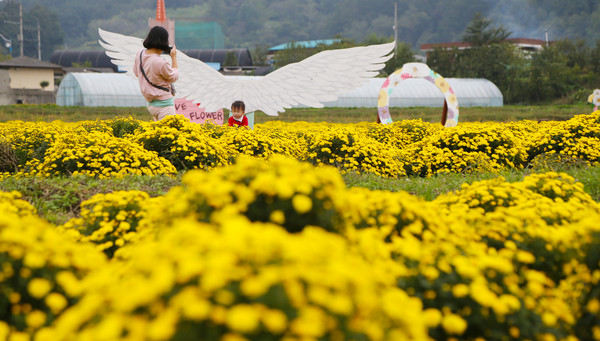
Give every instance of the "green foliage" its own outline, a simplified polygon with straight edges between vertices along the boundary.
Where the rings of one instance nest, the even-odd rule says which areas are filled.
[[[2,138],[0,141],[0,172],[16,172],[18,169],[19,162],[16,156],[15,151],[13,147],[9,142]]]
[[[427,63],[432,69],[446,77],[479,78],[488,79],[498,86],[504,97],[505,103],[544,103],[559,100],[563,102],[574,103],[573,93],[583,100],[580,91],[595,88],[600,80],[600,75],[595,58],[600,57],[600,44],[591,49],[581,40],[574,41],[563,39],[544,47],[541,51],[530,53],[522,52],[511,44],[502,41],[510,34],[504,27],[492,28],[492,20],[477,15],[469,25],[463,38],[464,41],[472,44],[471,48],[460,50],[456,49],[448,50],[437,49],[430,53]]]
[[[223,66],[238,66],[238,61],[234,51],[228,51],[226,54],[226,56]]]
[[[38,177],[4,178],[0,183],[0,190],[5,192],[18,191],[23,195],[23,199],[31,203],[42,217],[54,224],[59,225],[79,214],[81,203],[100,193],[108,193],[116,191],[122,191],[137,190],[145,192],[152,197],[165,194],[171,188],[181,184],[180,177],[173,177],[162,175],[149,176],[139,175],[128,175],[121,178],[101,179],[85,176],[77,176],[44,178]]]
[[[410,44],[403,42],[397,42],[396,49],[392,58],[386,62],[386,65],[383,70],[385,74],[389,75],[398,69],[399,69],[406,63],[415,61],[414,54],[410,45]]]
[[[490,27],[492,20],[484,17],[480,13],[476,13],[474,17],[465,30],[465,34],[463,37],[463,41],[471,44],[474,46],[481,46],[500,43],[511,35],[509,31],[501,25],[499,27],[495,28]]]

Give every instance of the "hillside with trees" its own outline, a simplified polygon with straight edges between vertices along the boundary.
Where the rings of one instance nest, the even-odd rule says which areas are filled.
[[[600,8],[598,0],[573,0],[567,1],[545,0],[456,0],[451,2],[440,0],[398,0],[398,52],[386,65],[385,74],[391,73],[406,62],[412,61],[421,44],[455,41],[469,41],[474,47],[468,50],[434,51],[428,60],[430,67],[446,77],[479,77],[489,79],[501,89],[506,103],[537,103],[562,98],[563,102],[583,101],[592,89],[600,87]],[[269,47],[286,42],[321,39],[340,38],[340,43],[328,47],[320,46],[310,52],[296,47],[278,55],[276,67],[300,60],[320,50],[386,42],[393,40],[394,6],[391,0],[206,0],[200,3],[196,0],[165,0],[169,19],[219,22],[223,29],[226,48],[247,47],[253,51],[255,62],[261,63]],[[142,37],[147,33],[147,19],[155,15],[156,0],[107,0],[86,2],[78,0],[21,0],[24,7],[25,55],[37,57],[37,20],[41,28],[43,58],[47,60],[53,50],[62,48],[99,49],[97,28]],[[18,55],[17,28],[18,2],[5,0],[0,5],[0,34],[12,38],[13,56]],[[502,40],[507,37],[545,39],[546,32],[553,43],[539,53],[529,56]],[[1,51],[5,56],[7,49],[3,47]]]
[[[253,47],[261,45],[273,46],[284,42],[304,40],[327,39],[340,36],[362,42],[371,34],[384,37],[393,37],[394,3],[387,0],[165,0],[168,18],[216,21],[220,23],[226,37],[226,47]],[[543,39],[547,30],[551,40],[564,38],[583,39],[591,43],[600,37],[598,18],[600,14],[600,3],[595,0],[571,0],[567,1],[545,0],[457,0],[453,1],[433,0],[398,0],[398,39],[416,48],[423,43],[433,43],[459,40],[469,22],[477,12],[512,31],[514,36]],[[64,30],[64,45],[70,48],[97,48],[97,27],[101,27],[129,34],[143,36],[147,29],[147,18],[155,15],[156,0],[113,0],[91,1],[69,0],[21,0],[26,12],[38,5],[46,9],[50,20],[57,14],[61,29],[46,30],[49,36],[59,39]],[[15,1],[5,0],[2,7],[13,5]]]

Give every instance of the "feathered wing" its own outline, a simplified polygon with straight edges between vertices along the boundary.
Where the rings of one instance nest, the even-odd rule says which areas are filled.
[[[217,85],[221,85],[224,90],[228,89],[226,85],[226,80],[220,73],[201,61],[190,57],[178,50],[177,56],[179,65],[180,77],[176,83],[177,95],[178,98],[185,97],[190,93],[185,90],[195,90],[199,84],[208,83]],[[143,47],[143,39],[111,32],[99,29],[99,34],[102,40],[98,42],[106,51],[107,56],[111,58],[112,63],[119,66],[130,76],[137,78],[133,72],[134,60],[136,55]],[[202,82],[198,82],[193,76],[197,74],[201,75]],[[170,58],[166,56],[162,57],[166,59]]]
[[[324,51],[299,62],[287,65],[261,78],[239,79],[225,77],[207,65],[198,60],[178,53],[178,59],[180,76],[176,89],[189,99],[199,103],[209,111],[214,111],[223,108],[229,108],[234,101],[241,100],[245,103],[247,112],[260,110],[269,115],[275,116],[293,106],[300,104],[312,107],[323,107],[323,103],[336,100],[337,96],[360,86],[385,66],[385,62],[391,57],[390,53],[394,47],[395,42],[385,44]]]
[[[391,55],[395,42],[385,44],[324,51],[296,63],[287,65],[261,78],[240,79],[225,77],[208,65],[179,51],[177,55],[179,67],[179,78],[176,83],[177,97],[185,97],[202,105],[208,111],[215,111],[222,108],[229,108],[234,101],[241,100],[245,103],[247,112],[260,110],[268,115],[277,116],[279,112],[298,104],[314,107],[323,107],[323,102],[335,101],[338,95],[359,87],[370,78],[377,75]],[[130,75],[135,77],[133,73],[134,57],[142,47],[142,39],[110,32],[99,29],[99,33],[103,41],[99,41],[114,64],[118,65]]]
[[[99,34],[102,39],[98,42],[106,51],[107,56],[109,56],[114,64],[121,67],[121,69],[126,71],[129,76],[134,77],[133,69],[135,56],[143,47],[143,39],[135,37],[114,33],[99,29]]]

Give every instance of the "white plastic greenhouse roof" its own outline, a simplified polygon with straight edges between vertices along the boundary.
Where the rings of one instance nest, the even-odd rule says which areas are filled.
[[[131,107],[138,107],[147,105],[145,98],[141,95],[139,84],[137,80],[124,74],[110,73],[68,73],[61,82],[57,94],[57,104],[65,106],[108,106]]]
[[[389,107],[442,107],[444,102],[444,96],[439,88],[425,79],[412,78],[401,81],[391,92]],[[452,88],[457,96],[459,107],[492,106],[503,106],[503,95],[495,84],[484,78],[445,78]],[[361,87],[340,95],[336,101],[323,103],[325,107],[377,107],[379,92],[386,78],[372,78]],[[259,79],[264,76],[226,76],[226,78]],[[301,104],[293,107],[306,107]]]
[[[425,79],[414,78],[402,81],[392,89],[389,106],[392,107],[441,107],[444,102],[444,97],[440,89]],[[495,84],[485,79],[445,78],[454,91],[458,101],[459,107],[488,106],[503,106],[503,98],[502,94]],[[324,103],[325,107],[377,107],[377,100],[379,92],[385,80],[384,78],[373,78],[362,86],[342,95],[338,95],[338,100],[332,102]]]
[[[69,73],[62,81],[59,87],[57,95],[57,105],[139,107],[148,105],[140,91],[138,81],[124,74],[112,73]],[[442,107],[444,100],[443,94],[435,85],[424,79],[406,79],[393,88],[390,98],[389,107]],[[503,97],[496,85],[485,79],[446,78],[456,95],[460,107],[487,106],[503,106]],[[371,107],[376,108],[379,91],[385,80],[384,78],[373,78],[360,87],[338,96],[338,100],[324,103],[325,107]],[[229,78],[250,78],[257,79],[261,76],[225,76]]]

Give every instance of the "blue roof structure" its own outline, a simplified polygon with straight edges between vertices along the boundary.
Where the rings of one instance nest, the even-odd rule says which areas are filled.
[[[294,44],[297,46],[307,48],[314,48],[319,45],[331,45],[338,42],[341,42],[341,39],[327,39],[323,40],[319,40],[301,41],[284,43],[270,48],[269,51],[278,51],[283,50],[289,48]]]

